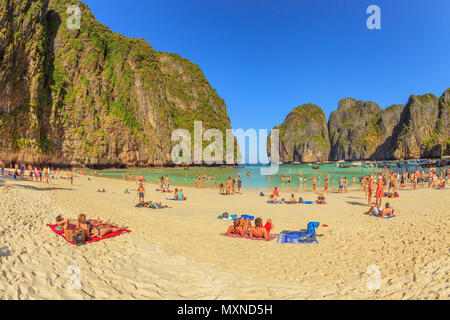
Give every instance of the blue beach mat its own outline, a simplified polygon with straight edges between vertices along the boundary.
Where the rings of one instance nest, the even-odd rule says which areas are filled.
[[[280,202],[281,201],[276,201],[275,203],[267,201],[268,204],[279,204]]]
[[[254,220],[254,216],[246,215],[240,215],[242,216],[237,219],[241,220],[239,219],[244,218],[244,220],[247,218],[249,218],[251,222],[252,221]]]
[[[308,222],[307,230],[303,229],[298,231],[288,231],[284,230],[279,234],[277,242],[280,243],[287,243],[304,244],[319,243],[316,238],[316,233],[315,229],[321,224],[318,222]]]
[[[180,200],[182,199],[170,198],[172,199],[167,199],[165,200],[179,201],[185,201],[188,199],[184,199]]]
[[[314,204],[314,202],[312,201],[304,201],[301,203],[306,204]]]
[[[302,244],[306,244],[319,243],[316,238],[316,234],[308,234],[307,230],[292,231],[288,231],[284,230],[279,234],[277,242],[282,244],[287,243]]]

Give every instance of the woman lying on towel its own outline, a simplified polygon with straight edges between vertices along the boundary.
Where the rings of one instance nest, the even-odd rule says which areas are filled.
[[[391,204],[387,203],[385,204],[385,208],[381,209],[381,208],[379,205],[375,207],[376,206],[371,206],[371,208],[366,212],[363,213],[369,215],[371,214],[380,217],[391,216],[394,214],[394,209],[390,207],[390,205]]]
[[[229,227],[227,231],[227,235],[230,236],[230,234],[240,234],[243,238],[251,226],[251,222],[249,218],[244,219],[244,217],[240,218],[242,219],[236,219],[233,221],[233,225]]]
[[[251,227],[249,232],[250,238],[263,238],[268,241],[268,236],[270,232],[274,227],[270,218],[263,227],[262,223],[262,219],[259,217],[255,219],[255,227]]]
[[[85,236],[87,240],[89,240],[95,237],[101,237],[108,234],[112,232],[123,230],[125,228],[115,226],[107,221],[108,222],[88,221],[84,214],[80,214],[77,220],[73,219],[65,219],[60,215],[57,216],[56,219],[57,224],[63,228],[67,238],[69,239],[72,238],[67,236],[70,234],[81,230]]]

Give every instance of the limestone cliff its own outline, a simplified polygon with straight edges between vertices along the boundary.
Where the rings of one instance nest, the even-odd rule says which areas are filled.
[[[326,117],[322,109],[313,104],[304,104],[292,110],[281,125],[273,128],[279,130],[280,140],[280,162],[309,162],[324,161],[328,160],[330,145],[326,120]],[[268,149],[270,153],[270,143],[268,143]]]
[[[146,40],[129,38],[111,31],[97,21],[86,5],[76,0],[2,0],[0,4],[0,157],[6,160],[61,164],[110,165],[169,165],[171,146],[170,136],[173,129],[186,128],[191,131],[195,120],[203,120],[203,128],[216,128],[223,131],[231,126],[224,101],[211,86],[197,65],[175,54],[155,51]],[[67,20],[72,13],[67,13],[67,5],[79,5],[81,12],[81,29],[73,30],[67,27]]]
[[[358,159],[368,159],[375,151],[377,146],[382,143],[383,137],[383,133],[381,123],[382,108],[374,102],[357,101],[351,98],[343,98],[338,105],[338,109],[330,114],[328,125],[331,146],[330,153],[330,160],[335,161],[343,159],[347,160]]]
[[[329,160],[333,161],[344,160],[361,160],[365,159],[382,160],[421,158],[437,158],[450,153],[449,111],[450,105],[450,87],[438,98],[432,94],[416,96],[412,94],[406,105],[392,105],[383,110],[375,102],[358,101],[351,98],[345,98],[339,101],[337,110],[331,112],[328,124],[328,129],[323,127],[325,116],[319,107],[309,104],[294,109],[286,118],[282,125],[274,127],[280,129],[280,161],[285,162],[291,162],[295,161],[308,162]],[[313,114],[322,115],[317,117]]]
[[[393,156],[398,159],[426,157],[440,157],[449,152],[449,133],[448,112],[450,105],[450,89],[447,89],[439,99],[432,94],[421,95],[419,96],[411,95],[405,107],[400,120],[401,126],[395,138],[396,142]]]

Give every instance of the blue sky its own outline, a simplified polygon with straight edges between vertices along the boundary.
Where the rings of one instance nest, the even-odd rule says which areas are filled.
[[[199,65],[212,85],[226,102],[233,128],[270,128],[281,123],[289,112],[296,106],[310,102],[319,105],[328,117],[330,112],[336,109],[338,101],[345,97],[374,101],[384,108],[392,104],[405,103],[410,94],[434,93],[439,96],[450,84],[450,0],[386,0],[167,0],[161,1],[135,0],[131,1],[115,0],[84,0],[98,20],[115,31],[131,37],[146,38],[155,50],[177,53]],[[367,7],[374,4],[381,8],[381,30],[370,30],[366,27]]]

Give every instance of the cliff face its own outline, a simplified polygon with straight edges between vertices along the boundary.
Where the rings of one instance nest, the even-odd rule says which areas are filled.
[[[376,148],[383,140],[383,133],[381,123],[381,115],[383,111],[377,104],[372,102],[358,101],[351,98],[345,98],[340,101],[338,105],[338,109],[330,114],[328,126],[330,135],[331,150],[330,151],[330,160],[335,161],[343,159],[367,159],[375,152]]]
[[[357,101],[351,98],[345,98],[340,101],[336,111],[331,112],[328,124],[328,130],[329,140],[327,136],[327,130],[322,127],[326,117],[311,117],[307,111],[314,115],[313,109],[324,113],[319,107],[310,104],[296,108],[288,116],[282,125],[274,127],[280,129],[280,160],[284,162],[301,161],[301,162],[373,159],[382,160],[439,157],[450,154],[449,110],[450,106],[450,88],[439,98],[431,94],[418,96],[412,95],[406,105],[392,105],[383,110],[374,102]]]
[[[322,109],[313,104],[305,104],[292,110],[281,125],[273,128],[279,130],[280,138],[280,161],[285,162],[309,162],[324,161],[328,159],[330,146],[326,118]],[[267,147],[270,153],[270,142]]]
[[[169,164],[172,145],[170,140],[171,132],[177,128],[185,128],[192,132],[194,120],[203,120],[203,129],[216,128],[223,132],[231,126],[225,104],[208,82],[198,66],[176,54],[155,51],[145,40],[128,38],[114,32],[97,22],[87,6],[75,0],[5,0],[0,3],[0,158],[7,160],[33,162],[49,162],[57,164],[116,165],[158,165]],[[79,5],[81,12],[81,28],[77,30],[68,30],[66,22],[71,13],[65,13],[69,4]]]
[[[381,117],[381,122],[380,124],[383,135],[382,143],[377,146],[374,153],[369,157],[374,159],[383,160],[388,160],[393,159],[393,153],[396,146],[396,139],[399,131],[401,127],[401,118],[404,107],[404,105],[393,105],[388,107],[382,112]]]
[[[450,89],[447,89],[439,99],[432,94],[428,94],[419,96],[412,95],[409,99],[402,114],[401,127],[396,138],[395,150],[393,154],[396,159],[424,157],[439,157],[448,152],[449,134],[448,112],[450,105]]]

